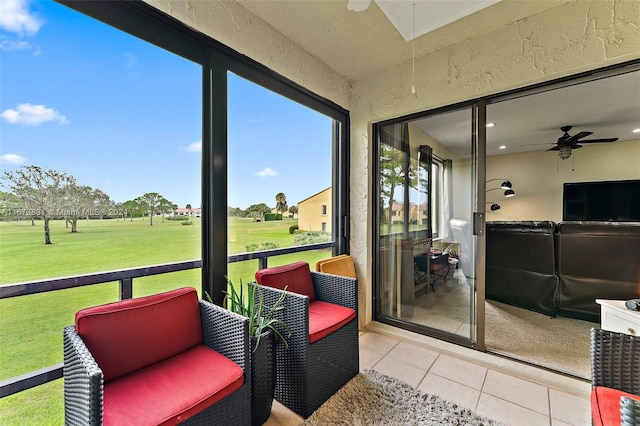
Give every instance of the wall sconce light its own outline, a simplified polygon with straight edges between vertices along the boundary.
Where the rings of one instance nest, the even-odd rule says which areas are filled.
[[[491,179],[486,182],[488,184],[489,182],[496,181],[502,181],[502,182],[499,188],[495,188],[489,189],[488,188],[486,192],[502,189],[506,191],[504,191],[504,196],[507,197],[512,197],[515,195],[515,191],[512,188],[512,184],[509,179],[497,178],[493,179]]]
[[[491,179],[485,182],[488,184],[489,182],[496,181],[503,181],[500,186],[502,189],[507,190],[512,188],[512,184],[509,179],[497,178],[493,179]]]
[[[512,189],[508,189],[504,191],[504,196],[507,197],[512,197],[516,194],[515,193]],[[487,193],[494,190],[502,190],[502,188],[491,188],[493,189],[489,189],[486,191]]]
[[[491,204],[490,209],[492,211],[496,211],[500,209],[501,208],[500,205],[494,202],[486,202],[486,204]]]

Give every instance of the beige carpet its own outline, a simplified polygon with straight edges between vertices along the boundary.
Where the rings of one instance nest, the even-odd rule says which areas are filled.
[[[586,379],[590,379],[590,349],[589,332],[592,327],[599,327],[599,323],[561,317],[550,317],[546,315],[494,301],[487,301],[485,305],[486,315],[485,341],[488,351],[567,374]],[[447,281],[437,280],[435,292],[419,291],[414,305],[403,304],[401,310],[401,318],[411,322],[466,337],[470,336],[470,287],[457,270],[455,276],[449,277]]]
[[[600,325],[592,322],[561,317],[553,317],[493,301],[486,301],[486,317],[485,340],[487,349],[531,363],[586,379],[590,379],[590,329]]]

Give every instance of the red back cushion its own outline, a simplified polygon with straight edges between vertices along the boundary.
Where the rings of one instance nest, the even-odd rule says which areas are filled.
[[[309,265],[306,261],[300,261],[290,264],[261,270],[255,273],[255,277],[258,284],[280,289],[287,287],[287,291],[308,296],[311,302],[316,299]]]
[[[85,309],[76,313],[75,328],[103,372],[105,382],[163,360],[198,345],[203,341],[197,292],[194,288],[189,287],[149,296],[121,301]]]

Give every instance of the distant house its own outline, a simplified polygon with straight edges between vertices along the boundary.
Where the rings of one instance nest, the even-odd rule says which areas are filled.
[[[423,203],[419,205],[410,202],[408,208],[409,206],[409,221],[412,223],[419,223],[423,225],[427,224],[427,204]],[[401,202],[393,202],[391,208],[392,213],[391,216],[391,223],[404,223],[404,211],[405,205]]]
[[[193,208],[189,209],[183,208],[178,208],[173,210],[172,215],[179,216],[201,217],[201,209],[199,208]]]
[[[402,203],[397,202],[393,202],[391,208],[391,223],[400,222],[401,224],[404,220],[403,221],[404,215],[404,204]]]
[[[330,187],[299,202],[297,206],[298,210],[298,228],[303,231],[319,231],[332,232],[332,188]]]

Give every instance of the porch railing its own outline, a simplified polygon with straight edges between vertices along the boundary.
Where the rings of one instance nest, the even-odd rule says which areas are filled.
[[[132,298],[133,290],[133,279],[138,278],[193,269],[202,267],[202,260],[187,261],[148,266],[68,277],[3,285],[0,286],[0,299],[23,296],[40,293],[118,281],[120,300]],[[50,366],[0,381],[0,399],[8,396],[46,383],[61,378],[63,373],[63,363]],[[232,263],[257,259],[259,263],[259,269],[266,268],[270,257],[300,252],[331,248],[335,245],[331,242],[323,243],[236,254],[228,257],[228,263]]]

